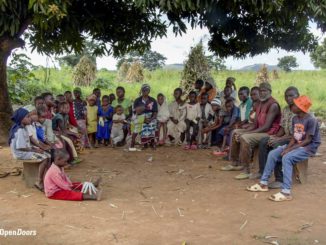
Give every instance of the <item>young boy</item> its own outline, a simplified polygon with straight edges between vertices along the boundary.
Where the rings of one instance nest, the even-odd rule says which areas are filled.
[[[120,105],[119,105],[115,107],[115,113],[113,116],[113,122],[111,132],[111,139],[112,147],[116,147],[117,145],[117,143],[121,142],[124,138],[123,126],[127,123],[126,118],[123,107]]]
[[[168,106],[164,95],[160,93],[157,97],[158,109],[158,113],[157,118],[158,122],[159,140],[159,145],[164,145],[167,138],[167,123],[169,119],[170,115]],[[163,135],[163,137],[160,136]]]
[[[77,164],[81,162],[81,159],[78,159],[78,157],[76,149],[73,143],[72,139],[79,138],[80,136],[72,131],[68,130],[69,126],[69,118],[68,114],[70,109],[69,104],[66,102],[61,102],[58,107],[59,111],[55,116],[52,121],[52,126],[53,130],[58,137],[61,137],[69,146],[71,153],[73,156],[73,160],[70,164]]]
[[[185,134],[186,126],[185,122],[186,112],[185,104],[183,100],[181,99],[182,93],[183,93],[181,88],[176,88],[174,91],[174,95],[175,101],[171,103],[170,102],[169,109],[170,119],[167,124],[167,134],[169,139],[169,143],[172,143],[180,145],[182,144],[185,138]]]
[[[205,128],[212,122],[214,113],[212,109],[211,103],[210,105],[208,102],[208,94],[202,94],[201,99],[200,105],[201,115],[199,123],[199,141],[198,139],[201,148],[203,149],[207,149],[209,146],[209,144],[211,137],[210,133],[205,133],[201,130],[204,128]]]
[[[54,162],[48,170],[45,176],[44,183],[45,194],[49,199],[60,200],[78,201],[87,200],[95,200],[99,201],[101,198],[102,191],[100,190],[95,193],[90,194],[88,193],[82,193],[83,184],[79,182],[72,183],[64,171],[64,167],[68,164],[69,155],[65,152],[61,150],[56,150],[55,155]],[[92,184],[96,187],[98,187],[101,179],[99,178]]]
[[[293,131],[292,138],[289,144],[280,146],[269,153],[266,165],[259,184],[256,184],[246,188],[247,190],[255,192],[265,192],[269,190],[268,183],[270,177],[278,161],[282,161],[283,175],[282,191],[268,197],[270,200],[278,202],[292,200],[291,192],[293,165],[307,159],[316,154],[318,148],[321,143],[321,138],[317,119],[309,114],[309,110],[312,104],[310,99],[306,96],[300,96],[292,101],[294,102],[291,108],[292,111],[295,115],[292,122],[293,126]]]
[[[184,149],[187,150],[191,149],[196,151],[197,147],[196,139],[198,134],[199,128],[199,122],[201,114],[200,106],[197,102],[197,98],[196,93],[195,91],[191,91],[188,97],[190,102],[186,103],[186,117],[185,121],[186,125],[186,138],[187,144]],[[192,132],[191,134],[191,130],[192,128]]]
[[[14,158],[21,160],[39,160],[40,162],[39,173],[38,178],[39,178],[35,185],[38,189],[43,190],[43,179],[45,172],[47,168],[50,163],[50,158],[46,153],[45,155],[43,150],[37,147],[32,146],[30,140],[29,133],[26,127],[32,123],[31,118],[27,109],[22,108],[17,109],[11,118],[14,123],[10,130],[8,143],[9,143]]]

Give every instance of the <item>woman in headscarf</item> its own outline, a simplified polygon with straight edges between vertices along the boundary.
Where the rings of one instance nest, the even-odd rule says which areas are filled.
[[[147,84],[143,84],[141,88],[141,96],[134,101],[133,109],[140,106],[144,106],[145,121],[142,128],[141,137],[141,142],[144,146],[146,148],[149,143],[154,150],[156,147],[156,142],[158,137],[157,122],[158,105],[155,99],[149,96],[150,90],[150,86]]]
[[[216,97],[217,93],[216,85],[214,79],[210,77],[205,81],[205,84],[197,98],[197,102],[200,103],[201,101],[201,97],[202,95],[207,93],[208,95],[208,101],[210,102]]]
[[[30,116],[29,111],[24,108],[20,108],[15,111],[11,119],[14,123],[10,130],[8,144],[9,144],[14,158],[22,160],[39,160],[40,162],[38,180],[35,185],[38,189],[43,190],[43,182],[44,176],[46,172],[50,158],[48,155],[46,155],[42,149],[32,146],[27,128],[25,127],[31,124],[31,120]]]

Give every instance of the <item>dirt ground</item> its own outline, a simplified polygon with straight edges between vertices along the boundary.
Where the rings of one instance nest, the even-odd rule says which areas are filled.
[[[249,193],[243,189],[254,181],[249,180],[239,181],[233,179],[237,172],[223,172],[218,169],[227,163],[211,155],[211,150],[185,151],[176,147],[159,148],[156,152],[149,150],[134,153],[126,152],[121,149],[103,148],[89,151],[81,156],[85,161],[67,172],[73,180],[85,181],[92,177],[103,176],[103,200],[99,202],[92,201],[78,202],[58,201],[46,199],[44,194],[34,189],[26,188],[21,178],[12,176],[0,179],[0,229],[10,230],[11,229],[36,230],[37,236],[0,237],[0,244],[139,244],[143,245],[162,244],[176,245],[215,244],[235,245],[240,244],[263,244],[268,241],[272,244],[288,244],[295,245],[326,244],[326,214],[325,210],[326,198],[326,148],[324,143],[318,151],[324,155],[310,160],[308,181],[306,185],[295,184],[293,192],[294,200],[290,202],[274,203],[266,199],[272,193]],[[0,150],[0,169],[4,170],[15,165],[11,157],[10,150],[6,147]],[[263,239],[267,236],[276,236],[273,238]]]

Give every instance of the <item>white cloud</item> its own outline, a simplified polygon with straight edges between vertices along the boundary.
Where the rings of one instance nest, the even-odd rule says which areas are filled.
[[[207,43],[209,35],[207,28],[202,29],[198,28],[194,29],[189,28],[186,34],[175,36],[170,27],[168,30],[167,36],[161,39],[154,40],[152,43],[152,48],[153,50],[163,54],[167,59],[166,64],[183,63],[191,47],[203,39],[205,45]],[[299,65],[298,69],[308,70],[314,68],[310,60],[309,53],[295,52],[289,52],[282,50],[271,49],[268,53],[243,59],[235,59],[231,57],[226,59],[226,64],[228,68],[237,69],[247,65],[250,65],[258,63],[264,63],[272,65],[276,65],[278,61],[277,59],[286,55],[292,55],[296,57]],[[27,48],[26,50],[19,50],[20,53],[26,53],[31,59],[34,65],[53,66],[53,62],[46,59],[46,57],[35,52],[31,53],[31,49]],[[97,58],[97,62],[98,68],[106,68],[112,70],[116,69],[116,59],[111,56],[107,56],[105,57]],[[317,28],[315,24],[311,23],[310,28],[313,34],[319,37],[319,41],[322,41],[325,36]]]

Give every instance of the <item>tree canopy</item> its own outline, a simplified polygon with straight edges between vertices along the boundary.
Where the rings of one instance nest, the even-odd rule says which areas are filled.
[[[277,66],[283,70],[287,72],[289,72],[294,68],[298,67],[298,65],[295,57],[293,56],[285,56],[283,57],[278,59],[278,61],[279,61]]]
[[[117,66],[118,70],[122,64],[126,62],[130,64],[131,64],[138,61],[141,62],[143,67],[151,71],[160,68],[164,66],[166,58],[161,54],[155,51],[149,50],[142,53],[141,53],[137,51],[133,51],[124,56],[118,60]]]
[[[326,37],[321,44],[322,45],[318,45],[314,51],[310,54],[311,59],[313,63],[316,68],[326,69]]]

